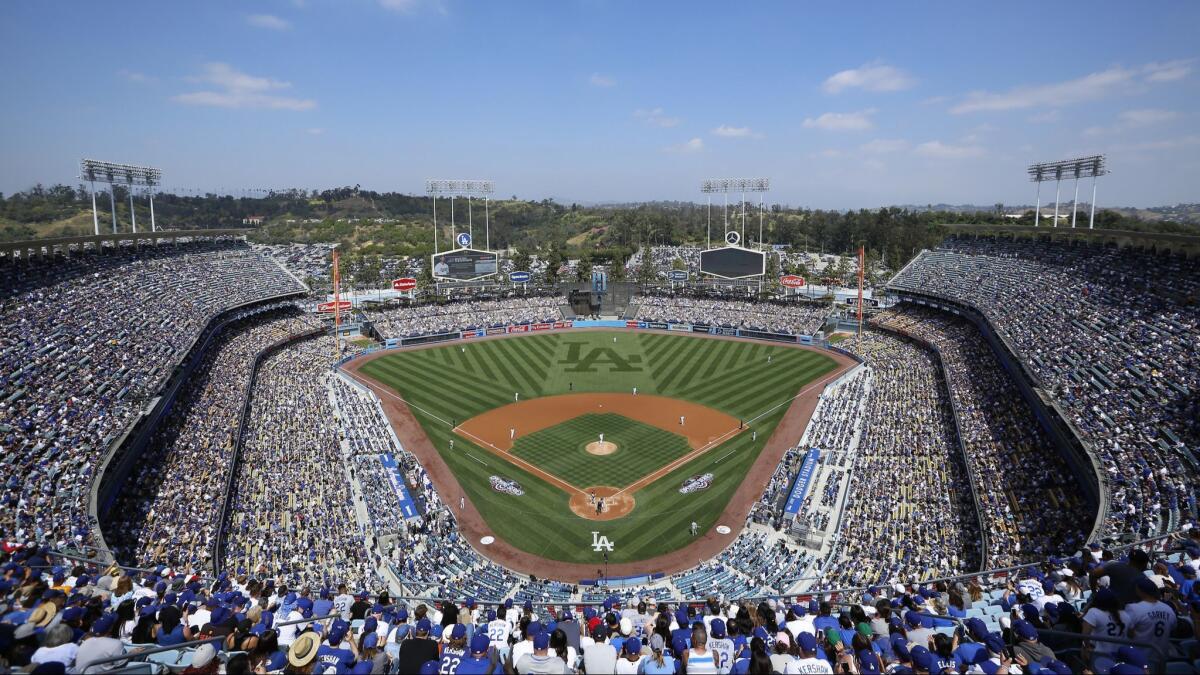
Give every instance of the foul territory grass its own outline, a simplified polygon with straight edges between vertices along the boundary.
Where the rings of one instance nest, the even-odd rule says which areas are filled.
[[[834,360],[817,352],[770,345],[658,333],[566,331],[478,342],[457,342],[441,347],[393,353],[367,363],[360,372],[397,391],[410,405],[412,412],[495,533],[521,549],[551,559],[583,563],[600,562],[601,554],[592,550],[593,531],[609,537],[615,548],[608,556],[611,562],[636,561],[668,552],[690,543],[689,525],[694,519],[703,530],[712,526],[788,408],[788,401],[807,385],[836,368]],[[630,392],[634,386],[641,392],[688,400],[752,422],[758,438],[742,433],[635,493],[636,507],[630,515],[613,521],[592,521],[577,517],[568,508],[568,494],[457,435],[453,452],[448,449],[452,425],[515,400],[574,392]],[[531,462],[575,485],[627,485],[671,459],[665,454],[654,463],[625,470],[630,455],[623,450],[607,458],[616,474],[575,468],[585,444],[596,439],[597,430],[581,428],[584,438],[574,438],[549,461],[563,463],[552,469],[544,459]],[[677,490],[689,476],[712,472],[715,481],[708,490],[682,496]],[[526,494],[517,498],[491,490],[489,479],[494,474],[519,481]],[[586,424],[586,415],[524,438],[525,442],[575,423]],[[516,453],[548,452],[517,440]],[[646,426],[641,432],[675,436]],[[736,529],[741,523],[723,523]]]

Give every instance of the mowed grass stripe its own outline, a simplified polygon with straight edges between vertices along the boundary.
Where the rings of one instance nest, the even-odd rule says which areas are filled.
[[[702,353],[700,357],[685,373],[683,377],[676,385],[676,389],[682,390],[686,388],[696,376],[709,367],[716,360],[719,350],[710,345]],[[699,339],[702,343],[704,338]]]
[[[532,385],[539,391],[546,378],[546,372],[547,364],[539,359],[539,355],[522,345],[526,342],[530,342],[533,338],[504,341],[510,349],[510,354],[533,376]]]
[[[714,358],[705,371],[704,376],[705,381],[713,377],[719,370],[723,370],[727,367],[726,360],[731,351],[735,345],[739,346],[742,344],[731,341],[721,341],[721,345],[717,348]]]
[[[663,345],[663,338],[666,336],[643,333],[637,333],[637,340],[642,345],[643,351],[648,358],[653,358]]]
[[[552,333],[545,335],[529,339],[530,344],[545,356],[545,362],[549,365],[557,350],[560,339],[560,333]]]
[[[792,377],[791,368],[801,360],[803,355],[809,353],[796,350],[787,349],[769,364],[763,361],[753,366],[738,369],[728,368],[722,368],[717,372],[706,376],[704,380],[685,390],[673,392],[677,396],[704,402],[728,386],[732,380],[736,379],[741,381],[756,382],[752,377],[762,372],[767,368],[778,368],[777,376],[784,377]]]
[[[743,409],[750,411],[760,410],[774,403],[778,403],[785,399],[790,388],[785,386],[767,387],[748,386],[726,394],[729,400],[728,405],[734,408]],[[812,381],[832,368],[820,363],[812,363],[804,367],[796,373],[795,377],[804,382]],[[748,374],[747,378],[759,381],[765,378],[765,372],[763,376]],[[744,390],[745,394],[739,396],[740,390]],[[765,368],[755,372],[762,372]]]
[[[507,340],[496,343],[501,346],[500,352],[508,359],[508,363],[518,375],[525,382],[528,389],[536,395],[541,395],[541,385],[545,378],[536,376],[532,370],[531,363],[523,352],[515,347],[515,343],[520,341]]]
[[[674,365],[679,357],[692,347],[694,338],[680,338],[673,344],[669,345],[655,361],[651,363],[651,375],[656,381],[661,383],[661,379],[666,370]]]
[[[668,390],[672,381],[685,369],[690,368],[697,354],[705,350],[706,345],[702,339],[689,339],[691,345],[677,356],[675,365],[659,383],[660,390]]]
[[[471,348],[467,348],[466,352],[471,361],[473,361],[476,367],[472,369],[468,364],[468,368],[473,371],[477,371],[481,372],[486,380],[493,382],[497,382],[497,376],[490,366],[489,359],[485,358],[486,354],[484,350]]]
[[[484,382],[467,377],[452,370],[445,370],[438,374],[441,386],[437,389],[426,389],[392,384],[401,381],[408,381],[414,383],[426,383],[431,373],[422,371],[419,364],[412,364],[402,361],[394,361],[386,362],[383,358],[368,365],[380,364],[379,369],[393,377],[378,378],[391,385],[403,394],[404,398],[412,400],[423,407],[437,407],[443,412],[447,410],[446,405],[451,404],[469,416],[505,404],[505,399]],[[445,395],[447,391],[454,394],[456,401]],[[475,405],[462,406],[465,401]]]
[[[486,343],[491,349],[488,350],[488,356],[493,359],[493,364],[499,372],[499,382],[512,388],[515,393],[521,389],[518,379],[508,369],[503,358],[499,358],[499,352],[493,348],[497,345],[504,341],[498,341],[496,342]]]

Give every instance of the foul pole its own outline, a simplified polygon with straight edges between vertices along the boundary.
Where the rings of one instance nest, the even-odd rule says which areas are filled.
[[[861,335],[863,308],[863,294],[864,266],[865,250],[864,246],[860,246],[859,253],[858,293],[857,312],[857,320],[858,324],[856,337]]]
[[[335,319],[334,330],[334,361],[336,362],[340,357],[339,343],[340,341],[340,287],[339,258],[338,251],[335,247],[333,251],[333,272],[334,310]]]

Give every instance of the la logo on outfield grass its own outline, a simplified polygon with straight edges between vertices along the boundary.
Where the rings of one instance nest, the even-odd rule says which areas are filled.
[[[606,551],[611,552],[614,548],[614,544],[609,540],[607,536],[601,536],[598,531],[592,531],[593,539],[592,547],[594,551]]]

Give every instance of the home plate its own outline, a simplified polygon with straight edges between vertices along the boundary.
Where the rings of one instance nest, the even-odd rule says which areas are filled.
[[[495,540],[494,536],[488,535],[480,538],[480,543],[483,545],[491,545]]]
[[[717,533],[724,535],[730,534],[731,530],[728,526],[720,525],[715,528]]]

